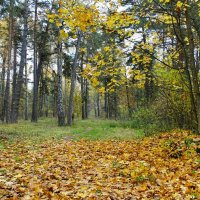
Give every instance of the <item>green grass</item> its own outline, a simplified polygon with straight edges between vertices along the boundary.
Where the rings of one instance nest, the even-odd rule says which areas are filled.
[[[128,126],[126,126],[122,123],[117,121],[109,120],[99,120],[101,119],[95,120],[83,120],[75,121],[72,127],[64,126],[66,127],[58,127],[56,119],[49,118],[47,119],[40,119],[38,123],[32,123],[29,121],[21,121],[17,124],[0,124],[0,148],[3,148],[4,146],[2,141],[15,142],[13,141],[30,140],[36,142],[40,142],[51,139],[77,139],[100,140],[105,140],[114,139],[129,140],[137,138],[143,137],[144,135],[142,130],[135,130]]]
[[[0,140],[0,149],[6,148],[5,147],[5,146]]]

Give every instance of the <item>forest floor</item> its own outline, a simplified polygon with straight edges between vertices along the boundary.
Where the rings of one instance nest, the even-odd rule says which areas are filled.
[[[51,119],[46,120],[42,120],[37,124],[30,124],[30,122],[21,122],[17,125],[0,125],[0,135],[1,139],[0,156],[0,200],[20,199],[27,200],[46,199],[65,200],[78,199],[99,200],[143,199],[166,200],[170,199],[179,200],[200,199],[200,137],[191,133],[190,131],[173,131],[169,133],[158,134],[150,137],[145,137],[141,130],[135,130],[128,128],[128,124],[120,124],[121,122],[98,120],[76,121],[72,128],[66,127],[57,127],[55,122]]]
[[[70,139],[77,140],[81,139],[98,140],[107,140],[112,139],[127,140],[144,137],[143,131],[139,129],[137,130],[131,128],[131,122],[122,122],[114,120],[91,119],[87,120],[79,120],[75,121],[72,127],[64,126],[66,127],[58,127],[56,119],[52,118],[41,119],[36,123],[30,123],[30,121],[21,121],[17,124],[0,124],[0,140],[6,140],[10,142],[25,140],[30,140],[39,143],[47,140],[56,139]],[[0,143],[1,147],[2,145],[1,141]]]

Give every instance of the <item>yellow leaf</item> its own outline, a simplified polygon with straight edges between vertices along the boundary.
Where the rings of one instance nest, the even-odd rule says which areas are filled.
[[[126,169],[122,169],[124,170],[122,171],[124,175],[128,175],[129,173],[129,169],[125,168]]]
[[[53,19],[49,19],[49,22],[52,23],[55,21]]]
[[[181,1],[178,1],[176,5],[177,8],[181,8],[183,4]]]
[[[18,174],[14,177],[16,178],[20,178],[24,176],[22,174]]]
[[[61,8],[59,8],[58,11],[58,13],[67,14],[68,13],[67,9]]]
[[[135,171],[133,171],[130,173],[131,177],[131,178],[135,178],[137,175]]]
[[[104,47],[104,51],[107,52],[110,50],[110,47]]]
[[[98,92],[101,93],[105,93],[105,87],[100,87],[102,88],[99,88]]]
[[[91,82],[92,80],[92,85],[95,87],[99,85],[99,82],[95,77],[93,78],[92,78]]]
[[[61,25],[63,24],[58,21],[56,21],[56,26],[58,27],[63,26]]]
[[[64,30],[60,30],[60,35],[62,39],[64,39],[68,38],[68,32],[67,34]]]
[[[140,192],[142,192],[147,190],[148,189],[146,184],[143,184],[141,185],[136,189]]]

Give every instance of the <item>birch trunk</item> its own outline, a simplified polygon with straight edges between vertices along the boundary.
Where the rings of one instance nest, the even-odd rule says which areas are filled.
[[[67,125],[71,126],[72,124],[73,113],[74,99],[75,84],[76,80],[76,70],[78,57],[79,51],[81,40],[81,38],[80,33],[79,33],[77,42],[75,55],[73,63],[71,70],[71,83],[70,92],[69,101],[67,117]]]

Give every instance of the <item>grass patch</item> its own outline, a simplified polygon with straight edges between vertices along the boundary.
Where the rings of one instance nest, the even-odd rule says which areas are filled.
[[[66,127],[58,127],[56,119],[49,118],[47,119],[41,119],[36,123],[32,123],[29,121],[21,121],[17,124],[0,124],[0,132],[3,136],[3,140],[0,137],[0,141],[2,140],[13,142],[19,140],[29,140],[37,142],[40,142],[51,139],[61,139],[65,138],[67,139],[72,138],[77,139],[100,140],[107,140],[114,139],[125,140],[129,140],[144,136],[143,131],[139,129],[134,131],[131,127],[121,125],[121,122],[115,121],[95,119],[91,120],[92,119],[86,120],[81,120],[75,121],[72,127],[64,126]],[[3,147],[3,143],[0,143],[0,148]]]
[[[0,140],[0,149],[4,149],[5,147],[5,146]]]

